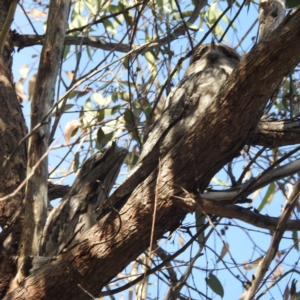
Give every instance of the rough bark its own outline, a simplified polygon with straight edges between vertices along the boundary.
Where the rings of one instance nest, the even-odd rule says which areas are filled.
[[[256,130],[251,140],[251,145],[260,145],[272,148],[277,147],[296,144],[300,143],[300,120],[261,120],[258,125]]]
[[[25,198],[25,211],[24,224],[19,248],[18,267],[18,272],[16,276],[16,281],[18,282],[28,275],[28,264],[27,260],[30,255],[35,256],[39,255],[43,229],[47,218],[48,198],[48,149],[51,141],[49,141],[50,135],[51,118],[48,114],[54,103],[54,93],[56,81],[61,59],[70,5],[70,1],[55,1],[51,0],[50,4],[48,20],[48,24],[46,32],[44,45],[41,54],[39,68],[33,98],[31,104],[31,132],[33,132],[29,139],[27,173],[29,179],[26,185]],[[38,129],[34,130],[38,125],[41,125]],[[35,173],[29,177],[33,171]]]
[[[0,59],[0,154],[0,198],[13,192],[26,177],[26,172],[27,154],[26,143],[17,149],[15,156],[11,161],[6,161],[9,156],[17,147],[19,140],[26,134],[27,130],[20,106],[15,92],[12,73],[11,74],[12,60],[11,53],[13,49],[12,42],[13,35],[9,34],[5,46],[3,55]],[[0,269],[0,299],[5,295],[15,270],[15,262],[13,258],[17,253],[18,243],[20,237],[20,233],[22,220],[20,217],[22,210],[23,189],[18,194],[6,201],[0,201],[0,225],[2,228],[1,236],[0,257],[1,262]],[[2,28],[6,18],[11,1],[4,0],[0,2],[0,28]]]
[[[286,18],[283,24],[276,29],[272,38],[268,36],[249,53],[240,63],[216,98],[203,114],[199,115],[192,128],[183,125],[184,140],[173,135],[175,143],[160,159],[160,166],[144,165],[151,174],[132,191],[131,181],[126,181],[110,198],[99,213],[100,220],[78,240],[74,240],[56,259],[25,279],[21,287],[8,294],[4,299],[31,299],[36,298],[51,299],[55,298],[64,299],[89,299],[88,295],[78,286],[79,284],[90,293],[97,297],[99,291],[130,262],[149,246],[154,199],[157,201],[157,211],[154,235],[154,240],[161,238],[165,232],[174,230],[187,213],[183,200],[176,198],[183,196],[182,187],[191,192],[204,189],[214,174],[225,164],[232,159],[249,140],[263,112],[264,106],[283,76],[300,61],[300,11],[298,10]],[[111,209],[112,203],[116,210]],[[144,173],[142,167],[139,172]]]
[[[97,220],[97,210],[107,199],[118,175],[120,168],[127,153],[126,149],[118,149],[114,143],[113,146],[102,152],[97,153],[85,162],[70,191],[52,211],[49,216],[43,232],[43,237],[41,247],[41,255],[48,257],[56,256],[61,252],[63,248],[68,242],[82,234],[96,224]]]

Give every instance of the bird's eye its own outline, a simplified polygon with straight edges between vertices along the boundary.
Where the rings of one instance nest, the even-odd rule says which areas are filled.
[[[240,61],[240,56],[233,50],[226,47],[225,48],[223,44],[223,47],[220,47],[221,50],[225,56],[231,59],[237,60]]]
[[[197,60],[198,60],[202,57],[209,51],[209,47],[206,45],[201,46],[199,49],[197,49],[192,58],[190,64],[191,64]]]

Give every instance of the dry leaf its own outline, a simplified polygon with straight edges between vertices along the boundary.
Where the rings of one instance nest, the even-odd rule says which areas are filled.
[[[225,243],[222,248],[221,253],[217,261],[217,263],[222,260],[227,253],[228,253],[229,249],[229,244],[227,243]]]
[[[81,125],[80,121],[78,120],[73,120],[69,122],[68,122],[65,127],[64,133],[66,142],[67,144],[71,144],[70,143],[71,136],[73,131]]]
[[[277,268],[275,272],[274,272],[272,277],[271,280],[274,281],[280,276],[281,276],[284,270],[282,266],[281,266]]]
[[[181,233],[179,235],[179,242],[181,246],[184,246],[185,242],[184,243],[184,239]]]
[[[36,74],[32,76],[29,81],[28,86],[28,90],[29,100],[32,100],[34,95],[35,86],[37,75],[38,74]]]
[[[46,17],[47,15],[44,11],[40,11],[34,8],[33,8],[31,12],[31,16],[34,17]]]
[[[86,88],[82,90],[78,90],[78,92],[77,97],[81,97],[87,94],[91,91],[92,91],[92,88],[88,87],[86,87]]]
[[[289,299],[290,291],[288,284],[287,285],[284,292],[284,300],[288,300]]]
[[[23,79],[19,79],[21,80],[15,83],[15,85],[16,95],[17,93],[19,103],[22,103],[23,100],[27,100],[27,96],[24,94],[23,83]]]
[[[74,77],[74,71],[66,71],[66,74],[70,81],[72,81]]]
[[[250,270],[257,267],[261,262],[263,260],[264,256],[261,256],[250,264],[249,265],[246,261],[243,265],[245,270]]]
[[[27,64],[25,65],[23,65],[20,69],[19,71],[22,79],[26,79],[27,78],[29,69]]]
[[[132,150],[132,153],[138,156],[139,156],[140,152],[138,149],[138,145],[135,145]]]

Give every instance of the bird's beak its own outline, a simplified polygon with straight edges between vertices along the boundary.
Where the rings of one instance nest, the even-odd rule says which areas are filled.
[[[212,61],[215,61],[219,56],[219,54],[217,52],[215,43],[213,39],[212,38],[211,47],[210,51],[207,54],[206,58]]]
[[[211,44],[211,50],[215,50],[215,44],[214,39],[212,39]]]

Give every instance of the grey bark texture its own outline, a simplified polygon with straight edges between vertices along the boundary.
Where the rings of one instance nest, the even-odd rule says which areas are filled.
[[[66,244],[77,238],[97,223],[97,212],[99,208],[107,199],[114,184],[124,159],[127,153],[126,149],[119,149],[114,143],[113,146],[104,151],[94,155],[85,162],[71,189],[68,193],[61,201],[51,212],[47,219],[47,222],[43,231],[43,235],[41,249],[41,256],[50,257],[58,255]]]
[[[48,200],[48,157],[47,152],[51,143],[50,138],[51,116],[49,116],[49,110],[53,106],[56,81],[61,59],[70,6],[70,1],[59,0],[55,1],[50,1],[48,23],[52,25],[47,27],[44,44],[42,49],[34,94],[31,104],[31,132],[33,132],[29,139],[28,150],[27,172],[28,180],[26,184],[24,201],[25,205],[24,222],[19,246],[18,265],[18,272],[14,281],[19,282],[27,276],[29,271],[27,261],[28,255],[36,256],[40,254],[41,239],[47,216]],[[34,127],[41,125],[38,129],[34,131]]]

